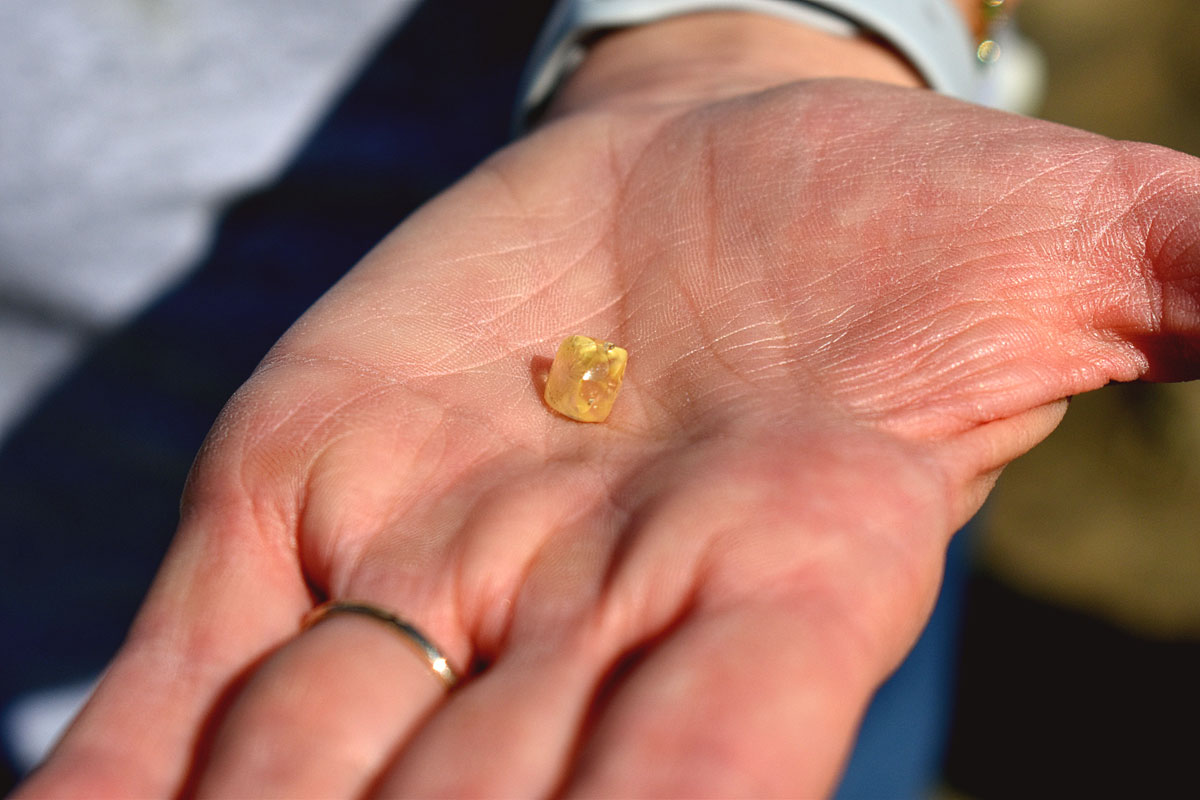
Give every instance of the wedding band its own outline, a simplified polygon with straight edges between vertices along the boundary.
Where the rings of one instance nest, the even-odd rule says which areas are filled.
[[[316,607],[306,614],[302,622],[301,630],[306,630],[332,615],[339,614],[360,614],[382,622],[399,632],[414,650],[427,661],[430,667],[444,683],[447,690],[452,689],[458,681],[458,677],[441,651],[413,625],[405,620],[385,610],[369,604],[353,601],[328,601]]]

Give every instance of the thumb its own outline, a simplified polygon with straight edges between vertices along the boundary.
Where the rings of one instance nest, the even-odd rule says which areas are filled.
[[[1200,375],[1200,161],[1189,156],[1145,144],[1116,143],[1108,175],[1110,198],[1099,196],[1093,220],[1081,219],[1081,263],[1102,277],[1110,274],[1113,284],[1106,299],[1102,293],[1091,317],[1083,319],[1100,335],[1126,342],[1142,358],[1138,377],[1154,380],[1190,380]],[[1080,310],[1085,314],[1093,309],[1085,304]]]
[[[840,342],[874,356],[863,360],[858,389],[891,407],[893,418],[971,425],[1017,414],[1116,381],[1200,378],[1200,160],[1154,145],[1116,141],[1067,127],[979,108],[922,92],[872,89],[856,99],[823,97],[800,124],[825,139],[814,178],[797,182],[803,195],[792,198],[792,208],[801,208],[795,250],[811,254],[817,241],[831,257],[823,267],[841,280],[822,283],[823,298],[837,291],[860,325]]]

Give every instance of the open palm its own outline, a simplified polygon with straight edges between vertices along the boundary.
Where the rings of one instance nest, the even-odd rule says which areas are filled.
[[[78,724],[27,791],[215,794],[613,795],[808,794],[829,791],[870,694],[914,640],[934,599],[947,538],[980,504],[997,470],[1053,429],[1069,396],[1116,380],[1193,374],[1200,259],[1200,170],[1187,157],[970,107],[926,92],[821,80],[702,106],[568,116],[501,152],[400,227],[293,327],[223,414],[193,472],[177,543],[125,648]],[[613,340],[631,353],[624,391],[608,423],[587,426],[557,415],[540,400],[540,381],[559,340],[574,332]],[[361,600],[397,611],[439,643],[465,681],[449,695],[401,642],[367,619],[338,617],[297,635],[314,596]]]

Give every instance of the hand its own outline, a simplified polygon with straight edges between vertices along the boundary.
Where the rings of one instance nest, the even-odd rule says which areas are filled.
[[[1054,428],[1069,396],[1113,381],[1195,375],[1200,257],[1200,168],[1181,155],[983,110],[922,92],[851,80],[790,83],[762,92],[736,75],[726,84],[699,70],[703,88],[590,94],[587,74],[550,124],[500,153],[397,229],[290,331],[227,408],[195,466],[176,543],[127,643],[85,713],[26,791],[29,796],[172,794],[330,796],[362,794],[814,795],[831,789],[869,695],[913,642],[934,599],[947,538],[978,506],[999,469]],[[608,423],[587,426],[558,417],[540,402],[537,374],[565,334],[602,335],[630,349],[626,386]],[[450,695],[401,640],[370,620],[340,616],[298,634],[314,595],[374,602],[415,622],[469,678]]]

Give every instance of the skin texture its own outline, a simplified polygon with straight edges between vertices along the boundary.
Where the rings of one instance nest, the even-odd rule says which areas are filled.
[[[902,85],[915,78],[883,50],[844,53],[852,79],[803,80],[804,61],[761,64],[736,46],[681,59],[689,37],[713,37],[702,19],[694,30],[649,26],[629,36],[660,35],[659,65],[605,61],[631,40],[607,38],[544,126],[495,156],[404,223],[296,324],[227,407],[199,457],[186,494],[178,537],[125,647],[69,736],[18,796],[241,796],[820,795],[832,790],[869,696],[914,642],[935,597],[948,537],[977,509],[999,470],[1055,427],[1070,396],[1118,380],[1194,377],[1200,307],[1200,167],[1187,156],[969,106]],[[560,339],[573,332],[604,337],[630,350],[624,390],[608,423],[586,426],[555,415],[540,401],[541,377]],[[442,647],[465,682],[450,695],[400,638],[372,620],[338,615],[300,635],[300,617],[323,596],[368,601],[406,616]]]

